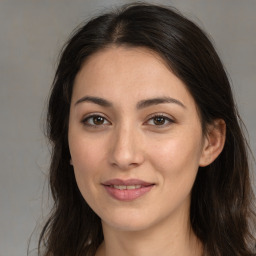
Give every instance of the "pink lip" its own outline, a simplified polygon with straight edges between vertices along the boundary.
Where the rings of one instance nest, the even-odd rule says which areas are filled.
[[[135,185],[148,186],[153,184],[151,183],[150,183],[137,179],[130,179],[126,180],[116,179],[111,179],[113,180],[109,180],[103,183],[103,185],[109,186],[112,185],[123,185],[127,186],[131,185]]]
[[[102,184],[110,196],[114,198],[115,199],[122,201],[131,201],[136,199],[140,197],[150,191],[155,184],[146,182],[141,180],[135,179],[124,180],[118,179],[113,179],[107,181],[103,183]],[[142,186],[140,188],[130,189],[120,189],[112,187],[115,185],[120,185],[127,186],[138,185]]]

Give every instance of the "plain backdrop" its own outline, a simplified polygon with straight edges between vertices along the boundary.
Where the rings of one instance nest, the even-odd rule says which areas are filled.
[[[0,161],[1,165],[0,174],[0,256],[26,256],[28,240],[34,230],[31,245],[31,249],[35,248],[35,244],[43,218],[47,215],[50,203],[48,197],[46,180],[49,161],[49,148],[43,135],[43,126],[45,115],[45,107],[57,60],[60,49],[72,30],[82,22],[99,13],[106,8],[110,9],[117,5],[132,2],[117,0],[71,0],[0,0],[0,100]],[[254,156],[256,151],[256,54],[256,0],[171,0],[169,1],[147,1],[177,7],[188,17],[205,29],[213,40],[230,76],[236,100],[242,117],[247,127],[251,146]]]

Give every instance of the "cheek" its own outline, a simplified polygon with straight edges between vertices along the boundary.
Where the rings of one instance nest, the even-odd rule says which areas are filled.
[[[89,191],[94,189],[94,185],[99,179],[99,170],[100,170],[99,166],[101,163],[104,155],[103,151],[104,147],[98,147],[95,141],[91,141],[91,139],[87,138],[81,138],[80,136],[78,140],[74,135],[69,142],[70,151],[76,180],[76,181],[80,190],[84,197],[89,195]]]
[[[89,167],[93,167],[93,169],[105,154],[103,152],[104,147],[103,145],[104,142],[102,140],[99,146],[96,140],[89,137],[84,137],[84,139],[81,135],[80,137],[73,136],[69,141],[69,145],[72,161],[75,166],[79,167],[79,169],[85,169],[88,171],[92,168],[87,168]]]
[[[190,195],[198,170],[199,152],[198,148],[193,146],[194,143],[189,143],[184,140],[180,138],[180,139],[171,140],[165,143],[165,146],[161,146],[155,147],[151,153],[154,158],[152,161],[152,166],[153,164],[156,171],[157,169],[158,179],[163,186],[159,187],[163,196],[161,199],[163,207],[169,212],[170,209],[173,210],[184,202],[188,202]],[[168,204],[165,202],[171,202]]]
[[[184,132],[161,141],[160,139],[154,147],[152,147],[150,152],[152,164],[159,172],[164,177],[165,181],[167,180],[173,183],[181,184],[193,181],[197,173],[201,152],[201,138],[200,134],[194,136],[190,133],[186,133]]]

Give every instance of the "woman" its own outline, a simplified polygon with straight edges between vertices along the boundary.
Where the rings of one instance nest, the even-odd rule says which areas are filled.
[[[42,255],[64,256],[87,255],[183,255],[255,255],[253,195],[250,183],[246,143],[239,125],[240,119],[234,103],[228,79],[221,62],[208,38],[197,26],[176,11],[149,4],[132,4],[114,12],[105,14],[93,19],[75,32],[63,50],[53,84],[48,111],[48,135],[53,147],[50,171],[50,182],[54,203],[51,215],[41,234],[39,245]]]

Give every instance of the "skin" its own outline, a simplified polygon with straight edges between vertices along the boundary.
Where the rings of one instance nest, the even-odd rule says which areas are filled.
[[[210,164],[222,150],[225,134],[225,125],[221,120],[217,120],[214,126],[210,127],[207,135],[203,134],[196,104],[182,81],[174,75],[164,62],[156,53],[144,48],[119,47],[111,46],[91,56],[84,64],[75,79],[71,103],[68,135],[71,159],[77,183],[82,195],[90,206],[101,219],[104,233],[104,241],[98,250],[96,255],[138,255],[142,256],[161,255],[202,255],[202,246],[191,229],[189,219],[190,196],[192,187],[199,167]],[[108,180],[117,178],[122,180],[133,179],[139,179],[154,184],[150,191],[137,199],[129,201],[121,201],[110,196],[102,184]],[[168,102],[138,107],[138,103],[145,99],[171,97],[173,102]],[[112,106],[103,106],[91,101],[80,100],[88,96],[101,98],[109,102]],[[160,119],[154,118],[155,115],[161,115]],[[96,119],[89,115],[101,116]]]

